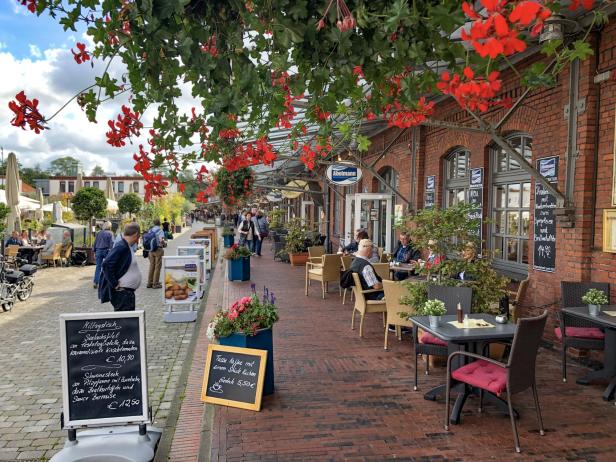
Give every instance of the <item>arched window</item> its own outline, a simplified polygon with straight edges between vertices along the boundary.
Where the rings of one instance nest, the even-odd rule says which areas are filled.
[[[519,162],[507,154],[501,147],[495,146],[491,149],[492,173],[492,219],[491,248],[496,251],[495,256],[495,264],[503,269],[524,275],[528,270],[527,266],[529,262],[529,238],[531,186],[530,175],[520,167]],[[515,134],[506,138],[510,145],[528,161],[532,162],[532,138],[525,134]]]
[[[385,182],[392,188],[397,190],[398,186],[399,179],[398,174],[392,167],[386,167],[377,173],[385,180]],[[377,192],[380,193],[391,193],[391,190],[384,185],[382,181],[378,181],[378,185]]]
[[[445,161],[445,183],[444,206],[446,208],[453,206],[461,202],[466,202],[468,198],[469,172],[469,166],[470,152],[465,148],[457,148],[448,155]]]

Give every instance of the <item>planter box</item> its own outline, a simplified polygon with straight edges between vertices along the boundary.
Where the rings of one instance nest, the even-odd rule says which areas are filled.
[[[228,280],[231,281],[237,280],[242,281],[246,281],[250,280],[250,257],[246,256],[235,260],[227,260],[228,270]]]
[[[308,259],[309,255],[306,251],[305,253],[295,253],[289,254],[290,261],[292,266],[305,266],[306,263]]]
[[[272,328],[259,330],[255,336],[248,336],[244,334],[238,333],[225,337],[219,339],[219,343],[223,345],[267,350],[267,360],[265,374],[265,380],[263,388],[263,395],[268,395],[274,393],[274,365]]]
[[[229,248],[233,245],[234,241],[234,236],[232,235],[224,235],[223,238],[224,242],[224,246],[225,248]]]

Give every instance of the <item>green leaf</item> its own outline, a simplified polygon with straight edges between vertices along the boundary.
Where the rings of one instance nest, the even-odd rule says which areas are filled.
[[[357,144],[357,148],[359,152],[366,152],[371,144],[371,142],[369,138],[363,135],[359,134],[356,137]]]

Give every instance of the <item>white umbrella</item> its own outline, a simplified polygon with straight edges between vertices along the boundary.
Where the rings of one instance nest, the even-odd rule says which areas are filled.
[[[77,176],[77,177],[74,189],[74,193],[76,193],[81,189],[84,187],[83,182],[83,175],[80,171]]]
[[[129,193],[134,193],[134,191],[133,182],[129,182],[128,194]]]
[[[111,178],[108,177],[106,183],[105,194],[106,198],[115,201],[115,192],[114,194]]]
[[[109,199],[107,199],[107,211],[114,213],[119,211],[117,210],[119,210],[117,201]]]
[[[26,210],[31,210],[33,211],[40,208],[40,202],[25,196],[19,195],[19,201],[18,205],[20,212]],[[8,206],[6,190],[0,189],[0,202]]]
[[[39,208],[35,211],[35,216],[38,221],[42,221],[44,218],[44,210],[43,208],[44,204],[44,200],[43,193],[41,188],[37,188],[37,198],[39,202]]]
[[[55,223],[59,223],[59,224],[63,223],[62,214],[63,208],[62,203],[58,201],[53,204],[53,222]]]
[[[19,173],[17,160],[15,154],[11,152],[9,153],[6,165],[6,200],[7,206],[11,209],[7,217],[7,223],[6,232],[10,233],[15,230],[21,230],[20,215],[19,203],[20,199],[19,188]]]
[[[54,208],[58,207],[56,205],[56,203],[51,203],[43,206],[42,209],[45,212],[49,212],[53,213],[54,209]],[[62,212],[71,212],[72,210],[71,208],[66,206],[62,205]]]

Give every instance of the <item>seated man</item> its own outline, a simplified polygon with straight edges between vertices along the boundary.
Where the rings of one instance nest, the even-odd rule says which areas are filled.
[[[64,231],[63,235],[61,252],[64,255],[68,248],[72,246],[72,242],[71,238],[70,231]]]
[[[409,233],[402,232],[399,237],[399,245],[393,253],[392,255],[393,259],[392,261],[404,264],[416,264],[417,260],[420,258],[421,254],[419,250],[414,248],[410,241]],[[394,273],[394,280],[399,281],[406,279],[410,276],[411,272],[405,271],[398,271]]]
[[[7,246],[11,245],[15,245],[22,246],[22,242],[19,236],[19,235],[18,231],[14,231],[11,233],[11,237],[7,240],[6,244]]]
[[[349,269],[358,274],[362,286],[362,290],[376,289],[380,292],[376,292],[365,294],[365,298],[369,300],[380,300],[384,298],[382,280],[377,274],[369,260],[373,251],[373,243],[368,239],[361,239],[358,245],[358,249],[355,255],[356,257],[353,261]]]
[[[54,250],[55,246],[55,242],[54,241],[49,233],[48,232],[45,236],[45,243],[43,248],[39,254],[38,261],[39,265],[43,265],[43,256],[49,256],[53,255]]]
[[[353,254],[358,250],[358,242],[362,239],[361,234],[363,232],[361,229],[357,229],[355,235],[354,240],[349,244],[344,247],[342,247],[339,251],[346,255]]]

